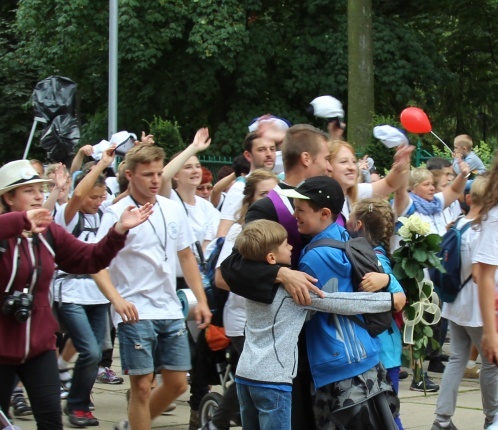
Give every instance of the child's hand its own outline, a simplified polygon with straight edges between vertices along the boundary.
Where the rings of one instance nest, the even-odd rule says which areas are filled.
[[[366,292],[373,292],[378,291],[384,288],[388,285],[390,280],[389,275],[384,273],[371,272],[366,274],[363,278],[362,282],[361,282],[358,290]]]
[[[399,292],[397,293],[393,293],[393,306],[395,311],[401,311],[404,307],[406,303],[406,297],[404,293],[403,292]]]

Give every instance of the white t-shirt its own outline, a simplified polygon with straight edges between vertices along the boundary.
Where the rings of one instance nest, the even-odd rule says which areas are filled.
[[[243,336],[246,322],[246,312],[245,307],[246,303],[246,299],[240,296],[230,292],[224,307],[223,316],[223,321],[226,335],[232,337]],[[230,255],[236,239],[243,227],[238,223],[234,223],[230,228],[227,234],[215,268],[220,267],[222,262]]]
[[[278,175],[282,173],[284,173],[283,159],[282,155],[282,151],[276,151],[276,156],[275,163],[274,167],[273,172]]]
[[[221,212],[221,220],[236,221],[236,215],[237,211],[241,208],[242,204],[243,197],[243,193],[245,186],[245,178],[240,176],[230,188],[225,198]]]
[[[58,302],[88,305],[108,303],[108,301],[98,288],[92,278],[78,278],[73,275],[64,276],[66,273],[59,270],[53,288],[54,300]],[[79,240],[90,243],[94,242],[96,236],[96,232],[100,224],[100,215],[98,214],[83,214],[84,228],[92,229],[94,231],[87,231],[83,230],[78,237]],[[66,224],[64,214],[67,204],[62,205],[57,212],[54,220],[68,232],[72,233],[79,223],[80,217],[79,211],[68,224]]]
[[[485,219],[481,225],[481,232],[472,257],[472,263],[479,263],[479,262],[491,265],[498,266],[498,206],[496,206],[489,211],[486,221]],[[495,273],[495,304],[498,293],[498,269]]]
[[[112,281],[121,296],[128,301],[134,303],[138,310],[140,319],[183,319],[182,307],[176,293],[176,276],[177,252],[191,246],[195,241],[195,237],[186,217],[184,208],[176,202],[158,195],[153,208],[154,212],[147,221],[129,231],[125,246],[112,261],[109,268]],[[125,208],[131,205],[136,205],[131,197],[127,196],[107,209],[102,219],[101,226],[97,235],[97,240],[101,239],[120,217]],[[113,312],[113,320],[115,325],[122,321],[118,313]]]
[[[443,219],[445,224],[447,225],[453,222],[462,214],[462,211],[459,200],[455,200],[454,202],[450,204],[447,208],[443,210]]]
[[[373,187],[371,183],[357,183],[358,190],[357,201],[367,198],[371,198],[373,195]],[[348,196],[346,195],[342,211],[341,212],[347,221],[348,220],[352,209],[352,206]]]
[[[443,317],[456,323],[461,326],[474,327],[478,327],[482,326],[482,317],[479,305],[478,292],[478,287],[471,279],[461,290],[453,303],[443,303],[442,312]],[[461,237],[461,282],[464,282],[472,274],[472,255],[479,238],[479,232],[470,226]],[[466,218],[461,218],[455,226],[461,228],[467,223],[473,221]]]
[[[214,217],[214,212],[219,212],[215,210],[212,204],[199,196],[195,196],[195,205],[191,205],[186,203],[181,200],[176,191],[172,190],[171,192],[170,199],[180,204],[183,210],[183,215],[188,215],[188,221],[194,233],[196,241],[199,241],[202,247],[204,241],[212,241],[216,236],[218,226]],[[177,262],[177,277],[183,277],[183,273],[179,262]],[[193,246],[192,250],[199,262],[198,254],[195,246]]]
[[[491,265],[498,265],[498,206],[496,206],[490,210],[486,219],[481,223],[481,234],[477,243],[474,255],[473,256],[473,263],[480,262]]]

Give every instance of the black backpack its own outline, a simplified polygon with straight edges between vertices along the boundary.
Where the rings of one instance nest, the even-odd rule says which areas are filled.
[[[352,279],[353,291],[357,292],[363,277],[366,273],[375,272],[384,273],[382,266],[375,252],[366,239],[362,237],[357,237],[344,242],[328,238],[320,239],[309,244],[306,248],[306,252],[314,248],[326,246],[344,250],[352,267]],[[391,310],[385,312],[370,314],[363,314],[363,321],[355,315],[347,316],[358,325],[367,330],[371,336],[376,336],[386,330],[391,330],[391,326],[393,318]]]
[[[452,303],[455,299],[461,290],[471,279],[471,274],[462,284],[461,279],[461,238],[465,231],[471,226],[471,222],[465,223],[462,227],[458,228],[458,222],[462,217],[461,215],[444,235],[440,246],[440,250],[436,255],[441,259],[441,263],[445,271],[444,273],[435,268],[429,269],[429,274],[438,295],[443,302]]]

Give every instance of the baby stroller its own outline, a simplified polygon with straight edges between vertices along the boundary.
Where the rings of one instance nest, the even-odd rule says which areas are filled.
[[[191,399],[190,404],[194,410],[198,404],[199,426],[202,426],[211,419],[215,410],[220,404],[230,385],[234,382],[235,372],[235,366],[238,359],[238,355],[230,344],[228,338],[220,331],[221,319],[217,318],[218,313],[213,312],[212,325],[207,329],[199,330],[193,320],[193,314],[192,310],[196,303],[191,290],[179,290],[177,293],[182,305],[188,328],[193,366],[189,380],[191,387]],[[222,394],[218,392],[208,391],[208,386],[218,386],[222,387]],[[240,416],[237,412],[236,416],[231,417],[232,421],[240,425]]]
[[[228,388],[234,381],[234,376],[236,353],[230,344],[228,347],[223,350],[224,356],[222,361],[217,360],[215,367],[218,378],[217,384],[211,384],[214,385],[220,385],[222,389],[222,394],[212,391],[203,396],[199,408],[199,422],[201,427],[210,421],[215,411],[222,401],[223,397],[227,392]],[[240,426],[240,414],[236,413],[231,419],[235,424]]]

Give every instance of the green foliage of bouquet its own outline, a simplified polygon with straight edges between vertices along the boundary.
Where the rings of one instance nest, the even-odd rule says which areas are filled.
[[[403,314],[404,325],[403,340],[409,347],[404,350],[404,362],[415,369],[415,381],[420,381],[422,365],[426,352],[426,348],[429,342],[434,350],[440,349],[440,345],[433,337],[433,331],[430,326],[438,322],[441,315],[439,304],[439,299],[433,288],[432,282],[425,276],[424,269],[436,268],[444,272],[440,259],[436,254],[440,249],[441,239],[439,235],[430,233],[430,224],[423,221],[418,215],[412,215],[408,218],[400,216],[399,221],[403,224],[396,233],[401,237],[400,246],[392,255],[395,262],[393,273],[405,290],[407,301]]]

